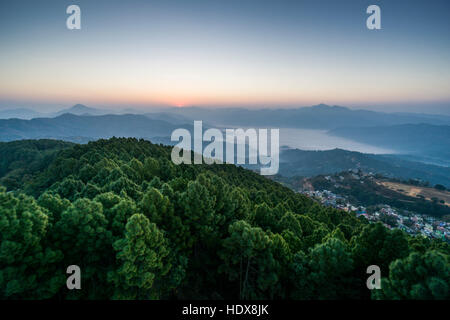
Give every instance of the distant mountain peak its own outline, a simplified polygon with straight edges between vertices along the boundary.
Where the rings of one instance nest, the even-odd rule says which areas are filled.
[[[332,107],[326,104],[320,103],[321,104],[313,105],[312,108],[330,108]]]
[[[43,116],[43,114],[34,110],[25,108],[18,108],[16,109],[12,109],[0,110],[0,119],[9,119],[13,118],[22,119],[30,119],[38,117]]]
[[[71,107],[72,108],[67,109],[67,111],[71,110],[74,111],[82,111],[95,110],[92,108],[90,108],[82,104],[77,104]]]
[[[316,109],[331,110],[331,109],[336,110],[350,110],[346,107],[338,106],[337,105],[331,106],[326,104],[320,103],[322,104],[314,105],[310,108]]]
[[[82,104],[77,104],[67,109],[60,110],[60,111],[56,113],[56,115],[60,115],[62,114],[69,113],[77,115],[100,115],[110,113],[108,110],[105,110],[88,107]]]
[[[85,105],[81,104],[77,104],[72,107],[87,107]]]

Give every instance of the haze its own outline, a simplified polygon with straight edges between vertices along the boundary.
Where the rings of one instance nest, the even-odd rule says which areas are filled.
[[[213,108],[226,106],[259,107],[295,107],[323,103],[390,112],[399,111],[450,114],[450,38],[449,1],[375,1],[382,9],[382,30],[373,31],[366,28],[366,8],[374,1],[198,1],[110,1],[76,1],[82,11],[82,30],[66,29],[66,8],[74,1],[29,1],[17,0],[0,2],[0,108],[32,107],[40,111],[49,111],[80,103],[96,106],[148,108],[154,106],[205,106]]]

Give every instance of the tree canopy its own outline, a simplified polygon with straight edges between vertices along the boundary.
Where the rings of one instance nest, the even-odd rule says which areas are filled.
[[[2,145],[2,158],[0,162],[0,199],[0,299],[8,299],[272,299],[449,299],[449,245],[441,241],[412,237],[399,230],[392,231],[349,213],[326,207],[277,183],[248,170],[229,164],[195,165],[174,165],[170,159],[171,148],[132,138],[112,138],[82,145],[66,144],[56,141],[22,142],[27,156],[20,156],[20,142],[9,145],[15,153],[3,158],[8,151],[8,145]],[[381,267],[383,289],[372,292],[366,288],[367,267],[374,264]],[[81,269],[82,290],[68,290],[66,286],[66,267],[77,264]],[[26,162],[34,164],[26,168]]]

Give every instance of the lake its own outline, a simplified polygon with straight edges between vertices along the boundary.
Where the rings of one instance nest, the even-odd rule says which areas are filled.
[[[363,153],[380,154],[393,154],[395,151],[354,141],[345,138],[329,135],[326,130],[299,129],[293,128],[280,128],[280,146],[287,146],[291,148],[306,150],[328,150],[337,148],[351,151],[355,151]]]

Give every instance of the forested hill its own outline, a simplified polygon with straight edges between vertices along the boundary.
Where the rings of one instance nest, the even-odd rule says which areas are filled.
[[[413,161],[404,160],[400,156],[392,155],[383,155],[367,154],[346,150],[338,149],[319,151],[291,149],[283,149],[280,155],[280,169],[279,174],[286,177],[300,176],[309,177],[319,175],[336,173],[351,169],[360,169],[366,172],[378,173],[390,177],[405,179],[418,179],[429,182],[433,184],[442,184],[450,188],[450,167],[439,166]]]
[[[41,139],[43,140],[27,140],[8,142],[9,143],[0,142],[0,175],[1,183],[10,189],[14,189],[24,184],[27,179],[31,178],[31,173],[35,173],[45,169],[53,160],[56,156],[58,151],[74,146],[74,144],[69,142]]]
[[[65,145],[58,141],[33,142],[26,141],[0,145],[2,174],[0,194],[0,299],[36,298],[79,299],[342,299],[396,298],[449,299],[449,246],[441,241],[410,237],[399,230],[391,231],[379,224],[368,224],[364,218],[357,218],[351,214],[322,206],[313,201],[253,172],[231,165],[174,165],[170,160],[171,148],[136,139],[114,138],[81,145]],[[82,290],[66,290],[66,267],[77,264],[82,270]],[[366,286],[367,267],[374,264],[380,266],[383,278],[381,290],[369,291]],[[28,158],[16,151],[22,142]],[[21,168],[25,174],[13,174]],[[16,152],[8,155],[13,148]]]

